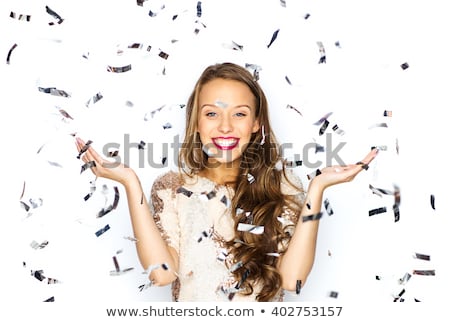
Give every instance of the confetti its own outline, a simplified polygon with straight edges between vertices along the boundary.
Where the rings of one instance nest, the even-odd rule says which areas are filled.
[[[371,216],[387,212],[387,211],[386,207],[382,207],[374,209],[373,209],[369,211],[369,216]]]
[[[118,276],[130,271],[134,269],[132,267],[121,270],[116,256],[113,256],[113,262],[116,270],[110,271],[110,275],[113,276]]]
[[[320,41],[318,41],[317,44],[319,47],[320,58],[318,63],[320,64],[325,63],[326,63],[326,58],[325,49],[322,42]]]
[[[228,209],[231,205],[231,200],[224,195],[220,200]]]
[[[228,270],[232,273],[239,269],[239,268],[243,267],[243,262],[241,261],[238,262],[232,265],[230,269]]]
[[[225,43],[222,45],[223,47],[228,49],[235,50],[243,51],[243,46],[233,41],[232,40],[231,44],[227,44]]]
[[[392,117],[392,111],[385,110],[383,113],[383,116],[388,117]]]
[[[43,87],[38,87],[38,90],[41,92],[49,94],[54,96],[63,97],[70,97],[71,95],[65,91],[63,90],[58,89],[54,87],[45,88]]]
[[[188,197],[192,197],[190,196],[194,193],[193,192],[188,190],[185,188],[181,186],[182,187],[180,187],[175,191],[178,193],[180,193]]]
[[[406,272],[402,278],[400,278],[398,282],[399,282],[399,284],[403,285],[407,283],[411,277],[412,275],[407,272]]]
[[[251,184],[255,182],[255,178],[252,174],[248,173],[247,174],[247,181]]]
[[[252,71],[254,81],[258,81],[259,79],[259,73],[262,69],[260,65],[246,63],[245,66],[251,73]]]
[[[95,234],[98,238],[99,237],[104,233],[110,229],[110,227],[108,223],[107,225],[106,225],[102,228],[98,230]]]
[[[330,214],[330,216],[334,214],[332,207],[331,209],[330,203],[327,197],[324,201],[324,206],[329,216]]]
[[[130,241],[135,242],[139,241],[138,240],[137,238],[130,236],[124,236],[123,238]]]
[[[307,173],[307,178],[310,180],[317,176],[321,174],[321,171],[318,169],[316,169],[316,170],[308,174]]]
[[[202,9],[201,5],[202,3],[203,2],[199,1],[197,3],[197,17],[201,17],[202,15]]]
[[[330,291],[329,296],[329,297],[334,298],[338,298],[338,292],[334,291]]]
[[[361,166],[363,169],[367,171],[369,168],[368,164],[366,164],[361,161],[357,162],[356,164]]]
[[[11,11],[10,13],[10,17],[14,19],[16,19],[20,21],[25,21],[29,22],[31,19],[31,15],[21,14],[16,14],[15,12]]]
[[[50,242],[46,241],[46,240],[41,243],[39,243],[34,240],[33,240],[30,245],[32,248],[38,250],[36,249],[41,249],[45,248],[48,244]]]
[[[302,221],[304,222],[313,221],[321,219],[321,218],[323,214],[322,212],[318,212],[320,213],[304,216],[302,217]]]
[[[117,186],[114,187],[115,195],[114,200],[112,204],[106,208],[102,208],[99,212],[98,211],[97,218],[100,218],[107,214],[113,210],[117,208],[120,197],[120,194]]]
[[[288,103],[286,107],[289,109],[291,109],[298,113],[299,115],[303,116],[301,112],[295,107],[289,104]]]
[[[415,253],[414,258],[427,261],[430,261],[431,257],[430,255],[421,254],[419,253]]]
[[[100,92],[96,94],[85,103],[86,107],[91,107],[92,105],[96,103],[103,98],[103,96]]]
[[[435,206],[435,197],[432,193],[430,196],[430,201],[432,209],[434,210],[436,209]]]
[[[54,302],[55,300],[54,296],[53,296],[49,298],[45,300],[43,301],[45,302]]]
[[[337,124],[335,124],[332,128],[332,130],[336,132],[336,133],[340,135],[344,135],[345,134],[345,130],[344,132],[343,130],[339,128]]]
[[[96,190],[96,179],[92,181],[90,181],[90,192],[84,197],[84,201],[87,201],[93,194]]]
[[[296,283],[296,294],[299,295],[301,291],[302,283],[302,281],[301,280],[297,280]]]
[[[406,62],[400,65],[403,70],[405,70],[409,68],[409,64]]]
[[[61,16],[47,6],[46,7],[46,12],[50,15],[56,19],[58,24],[61,24],[64,20]],[[49,25],[54,25],[54,22],[50,22]]]
[[[119,67],[109,66],[108,65],[107,70],[108,72],[117,73],[122,73],[130,71],[132,68],[131,64],[129,64],[127,65]]]
[[[279,34],[280,29],[277,29],[273,34],[271,39],[268,45],[267,44],[267,48],[271,48],[270,47],[276,39],[278,36],[278,32]]]
[[[201,193],[201,197],[203,197],[208,200],[210,200],[216,196],[217,192],[214,190],[211,191],[207,193],[208,192],[203,192]]]
[[[317,121],[314,123],[312,124],[315,125],[320,125],[325,121],[331,116],[333,112],[330,112],[326,114]]]
[[[87,170],[88,169],[94,167],[96,167],[96,164],[94,160],[90,161],[89,161],[82,165],[80,174]]]
[[[308,14],[307,12],[304,16],[304,19],[307,20],[310,16],[309,12]]]
[[[93,142],[94,141],[88,140],[82,148],[81,148],[77,157],[77,159],[80,159],[83,153],[84,153],[88,150],[90,146]]]
[[[10,64],[10,61],[11,55],[13,51],[17,46],[16,42],[10,49],[8,52],[6,60],[7,65],[8,64]]]
[[[286,7],[286,1],[284,0],[280,0],[280,4],[282,7]]]
[[[329,124],[329,121],[325,119],[323,123],[322,124],[321,128],[319,130],[319,136],[323,135],[325,132]]]
[[[387,123],[383,122],[379,123],[376,123],[370,126],[369,125],[369,129],[378,128],[376,127],[386,128],[388,127]]]
[[[250,225],[252,224],[239,223],[237,229],[239,231],[249,232],[250,233],[259,235],[264,233],[264,226]]]
[[[171,123],[167,122],[168,123],[163,124],[163,129],[168,129],[172,128],[172,127]]]

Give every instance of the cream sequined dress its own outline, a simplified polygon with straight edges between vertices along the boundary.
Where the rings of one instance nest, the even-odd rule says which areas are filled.
[[[207,178],[200,176],[189,177],[185,175],[181,177],[177,172],[170,171],[156,178],[152,188],[151,197],[155,221],[168,245],[174,248],[179,256],[179,263],[178,278],[172,285],[172,295],[174,301],[228,301],[230,292],[235,292],[237,283],[230,272],[229,268],[233,263],[231,257],[223,246],[224,241],[234,238],[234,223],[231,215],[230,202],[234,192],[232,188],[217,184]],[[304,197],[304,192],[293,187],[283,180],[281,189],[284,194],[297,195],[303,203]],[[254,285],[254,292],[249,296],[244,296],[236,292],[233,297],[233,301],[254,301],[261,288],[261,285]],[[283,225],[296,223],[298,216],[288,209],[279,217]],[[291,171],[287,171],[289,180],[302,189],[301,180]],[[277,301],[283,301],[283,292],[282,291],[272,300]]]

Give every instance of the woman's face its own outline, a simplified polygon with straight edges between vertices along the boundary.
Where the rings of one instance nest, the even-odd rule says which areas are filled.
[[[238,81],[218,78],[208,82],[202,88],[200,92],[198,101],[199,105],[198,126],[198,130],[204,151],[209,155],[209,159],[222,163],[226,163],[234,161],[240,158],[250,140],[252,134],[260,129],[255,116],[256,109],[255,104],[255,97],[247,86],[243,83]]]

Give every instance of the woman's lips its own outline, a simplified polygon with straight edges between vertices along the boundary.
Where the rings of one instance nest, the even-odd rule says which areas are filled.
[[[239,142],[239,138],[231,137],[220,137],[216,138],[213,138],[212,141],[215,146],[219,149],[222,150],[229,150],[233,149],[237,146]]]

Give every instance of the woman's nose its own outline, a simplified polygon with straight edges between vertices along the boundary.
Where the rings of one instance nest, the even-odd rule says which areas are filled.
[[[232,127],[232,122],[228,116],[224,116],[223,118],[222,116],[219,126],[219,131],[223,133],[227,133],[231,132],[233,128]]]

